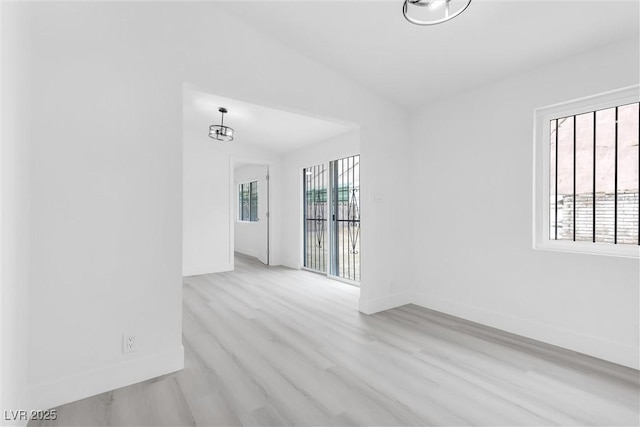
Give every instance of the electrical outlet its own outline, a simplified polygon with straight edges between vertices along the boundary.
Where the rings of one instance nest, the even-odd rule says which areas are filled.
[[[128,333],[124,333],[123,336],[122,349],[123,353],[127,353],[136,351],[137,344],[135,335]]]

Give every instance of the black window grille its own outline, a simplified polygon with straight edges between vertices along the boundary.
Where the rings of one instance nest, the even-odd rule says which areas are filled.
[[[332,275],[355,281],[360,281],[360,175],[359,171],[360,165],[360,156],[356,155],[331,162],[332,164],[333,206],[332,219],[334,223],[334,239],[336,243],[334,250],[332,266]]]
[[[245,221],[254,222],[258,221],[258,184],[256,180],[251,182],[245,183],[239,185],[239,221]]]
[[[304,267],[326,273],[356,282],[360,281],[360,184],[359,175],[360,157],[357,155],[329,162],[329,166],[322,164],[303,169]]]
[[[304,225],[304,267],[321,272],[326,272],[327,251],[326,238],[326,233],[327,223],[325,214],[327,201],[326,172],[325,164],[322,164],[303,169],[303,187],[304,201],[303,205]]]
[[[639,186],[640,180],[640,103],[633,103],[595,111],[555,118],[550,121],[549,216],[549,239],[630,245],[640,245],[640,223],[639,219],[640,205]]]

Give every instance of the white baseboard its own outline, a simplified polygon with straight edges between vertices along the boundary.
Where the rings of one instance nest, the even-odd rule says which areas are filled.
[[[184,369],[184,349],[181,344],[178,348],[147,356],[128,360],[106,366],[90,371],[66,377],[49,380],[30,386],[30,409],[45,410],[119,388],[178,371]]]
[[[296,259],[285,257],[280,258],[278,264],[270,264],[273,265],[279,265],[296,270],[300,270],[302,269],[302,265],[299,259],[295,258]]]
[[[255,258],[259,258],[259,253],[250,249],[244,250],[246,249],[239,248],[236,246],[234,250],[235,253],[237,253],[248,256],[249,257]]]
[[[360,298],[359,303],[359,311],[365,314],[369,315],[401,306],[411,303],[411,294],[405,292],[372,299],[366,299]]]
[[[462,303],[434,297],[420,292],[412,294],[410,299],[412,303],[423,307],[505,331],[591,356],[635,369],[640,369],[640,348],[605,340],[601,338],[582,334],[570,330],[558,328],[541,322],[510,316]]]
[[[182,274],[183,277],[188,277],[222,272],[233,271],[234,269],[233,264],[224,264],[226,265],[211,266],[213,265],[205,266],[192,266],[184,268]]]

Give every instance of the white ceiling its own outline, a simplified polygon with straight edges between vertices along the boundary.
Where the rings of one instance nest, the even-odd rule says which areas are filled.
[[[246,144],[272,151],[280,154],[357,129],[355,124],[312,117],[213,95],[191,87],[185,89],[183,95],[183,103],[184,125],[190,129],[196,129],[204,135],[208,135],[208,127],[213,124],[220,124],[221,113],[217,110],[221,107],[227,108],[228,112],[225,116],[225,124],[235,130],[233,144]]]
[[[237,1],[216,1],[216,5],[237,18],[304,55],[342,74],[404,108],[415,108],[435,100],[609,44],[640,36],[640,2],[636,0],[474,0],[465,12],[451,21],[431,27],[420,27],[408,23],[402,15],[402,0],[349,0]],[[258,146],[281,154],[356,129],[354,124],[317,118],[220,97],[191,88],[184,92],[185,124],[194,129],[204,129],[220,120],[219,106],[226,107],[225,123],[236,130],[235,142]]]
[[[616,1],[564,0],[474,0],[463,14],[446,23],[430,27],[420,27],[407,23],[402,15],[402,0],[370,1],[263,1],[258,2],[240,1],[219,3],[225,10],[282,43],[354,80],[400,106],[413,108],[431,101],[602,46],[633,37],[638,38],[640,6],[637,0]]]

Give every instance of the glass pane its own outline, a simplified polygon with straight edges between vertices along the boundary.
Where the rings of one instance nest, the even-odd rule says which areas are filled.
[[[593,112],[576,116],[576,194],[575,198],[576,208],[576,241],[593,241],[593,159],[594,155],[593,150]]]
[[[557,232],[557,236],[558,240],[573,240],[574,232],[573,224],[574,202],[573,198],[574,186],[573,174],[574,150],[574,117],[562,118],[558,120],[557,175],[557,201],[558,205]]]
[[[243,184],[242,199],[242,220],[247,221],[249,220],[249,185],[247,184]]]
[[[618,174],[617,197],[617,243],[638,245],[638,219],[639,167],[639,158],[638,145],[639,131],[638,124],[639,118],[638,103],[618,107]]]
[[[557,147],[556,140],[558,120],[552,120],[550,123],[550,135],[549,139],[550,143],[549,150],[550,155],[549,184],[549,196],[550,194],[549,206],[550,210],[549,215],[549,240],[556,240],[556,145]]]
[[[614,212],[615,160],[614,156],[615,148],[615,108],[596,111],[596,242],[614,243]]]
[[[335,244],[332,249],[332,257],[334,264],[331,274],[355,281],[360,281],[360,200],[359,177],[359,156],[353,156],[332,162],[334,177],[333,182],[335,194]]]
[[[238,219],[241,220],[242,220],[242,212],[243,192],[243,184],[240,184],[239,187],[239,192],[238,211]]]
[[[326,169],[324,164],[303,169],[303,180],[304,204],[303,208],[304,216],[304,266],[308,268],[323,272],[326,272],[326,220],[325,216],[327,199],[326,178]]]
[[[250,221],[257,221],[258,217],[257,210],[258,212],[258,202],[257,185],[257,181],[255,181],[250,183]]]

